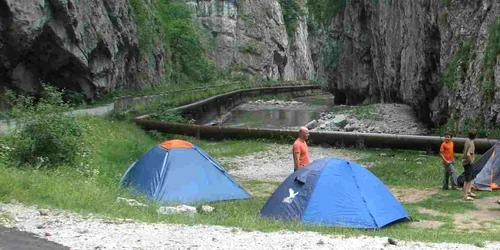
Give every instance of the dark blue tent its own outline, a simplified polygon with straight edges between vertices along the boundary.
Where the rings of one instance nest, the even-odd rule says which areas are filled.
[[[369,171],[355,163],[341,159],[331,158],[324,158],[315,161],[291,174],[276,190],[261,210],[261,216],[272,219],[297,220],[306,223],[332,226],[375,229],[408,217],[407,212],[382,182]]]
[[[171,203],[181,203],[185,204],[201,202],[210,202],[224,200],[229,200],[250,198],[250,195],[239,186],[214,159],[201,149],[194,145],[188,142],[180,140],[170,140],[156,146],[146,153],[127,170],[121,182],[125,186],[131,186],[138,190],[152,199],[157,201]]]

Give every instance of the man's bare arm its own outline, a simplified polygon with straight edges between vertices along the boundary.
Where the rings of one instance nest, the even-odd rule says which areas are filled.
[[[294,165],[295,169],[298,169],[300,166],[300,152],[295,152],[293,153],[294,159]]]

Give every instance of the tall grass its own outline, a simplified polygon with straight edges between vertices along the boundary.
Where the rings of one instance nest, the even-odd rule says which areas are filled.
[[[15,199],[28,205],[35,205],[66,209],[84,213],[98,213],[114,217],[129,217],[149,221],[158,221],[156,210],[157,204],[151,204],[152,208],[145,210],[123,206],[115,202],[118,196],[133,197],[147,203],[143,197],[138,197],[124,189],[118,189],[121,178],[126,169],[146,152],[159,142],[169,139],[185,139],[201,147],[214,157],[229,157],[269,149],[268,144],[264,141],[238,141],[212,142],[202,141],[187,137],[157,133],[153,135],[142,130],[133,124],[123,121],[108,120],[96,117],[86,116],[77,119],[89,129],[86,140],[90,143],[90,157],[92,161],[92,174],[81,173],[70,166],[63,165],[49,170],[32,170],[10,166],[6,161],[0,161],[0,202],[6,202]]]

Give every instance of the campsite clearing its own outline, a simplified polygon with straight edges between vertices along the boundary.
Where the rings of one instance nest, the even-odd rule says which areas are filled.
[[[110,235],[120,227],[106,227],[118,223],[116,219],[131,219],[137,222],[138,228],[143,228],[144,222],[195,225],[203,225],[202,228],[209,228],[213,225],[237,228],[241,231],[253,231],[274,232],[283,230],[294,231],[294,235],[311,234],[304,231],[311,231],[329,235],[343,235],[347,237],[366,236],[392,237],[402,241],[449,242],[475,244],[481,245],[488,241],[498,241],[499,230],[495,227],[477,234],[472,234],[468,231],[459,229],[455,215],[481,210],[475,204],[486,197],[500,197],[500,191],[486,192],[477,192],[479,199],[473,202],[459,202],[460,192],[439,190],[442,180],[442,166],[438,156],[429,156],[417,151],[366,149],[326,148],[310,145],[312,161],[321,156],[332,157],[336,156],[353,160],[365,166],[395,193],[414,220],[438,221],[443,224],[437,228],[412,228],[410,223],[400,223],[374,231],[359,230],[305,225],[293,222],[280,222],[265,220],[259,216],[259,212],[269,196],[281,182],[277,177],[292,173],[291,144],[280,144],[264,140],[229,140],[217,142],[207,142],[188,137],[145,132],[127,122],[111,121],[94,117],[82,117],[80,121],[89,126],[90,134],[91,150],[88,157],[92,159],[89,170],[66,166],[51,170],[37,169],[20,169],[1,165],[0,170],[0,202],[9,203],[13,200],[20,202],[25,206],[35,205],[39,208],[58,209],[76,212],[83,215],[81,223],[85,223],[86,218],[100,218],[110,222],[105,225],[99,223]],[[157,213],[158,205],[141,197],[134,197],[126,190],[115,192],[120,180],[128,167],[156,144],[174,138],[187,140],[203,149],[221,164],[249,192],[255,195],[253,199],[214,203],[215,211],[209,214],[187,215],[161,215]],[[94,240],[92,233],[78,234],[70,228],[56,226],[65,223],[78,223],[70,217],[54,217],[62,222],[51,226],[49,231],[67,235],[69,240]],[[149,207],[132,207],[116,201],[117,196],[137,199],[140,203],[145,203]],[[441,215],[431,215],[419,209],[423,208],[438,211]],[[252,165],[247,168],[253,171],[243,172],[242,161]],[[20,227],[31,221],[29,217],[18,222]],[[35,230],[43,235],[45,231],[34,226],[28,230]],[[175,226],[152,224],[158,227],[179,228]],[[498,213],[500,218],[500,211],[492,208],[485,211]],[[267,172],[273,173],[272,178],[263,174]],[[481,226],[486,228],[491,225],[484,222]],[[330,246],[327,240],[323,239],[325,246]],[[260,158],[250,157],[260,154]],[[57,239],[49,235],[49,239]]]

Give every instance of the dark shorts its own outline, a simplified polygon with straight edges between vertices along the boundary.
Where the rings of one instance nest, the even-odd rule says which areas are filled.
[[[472,168],[471,164],[465,164],[463,165],[464,169],[464,181],[467,182],[471,182],[473,179]]]

